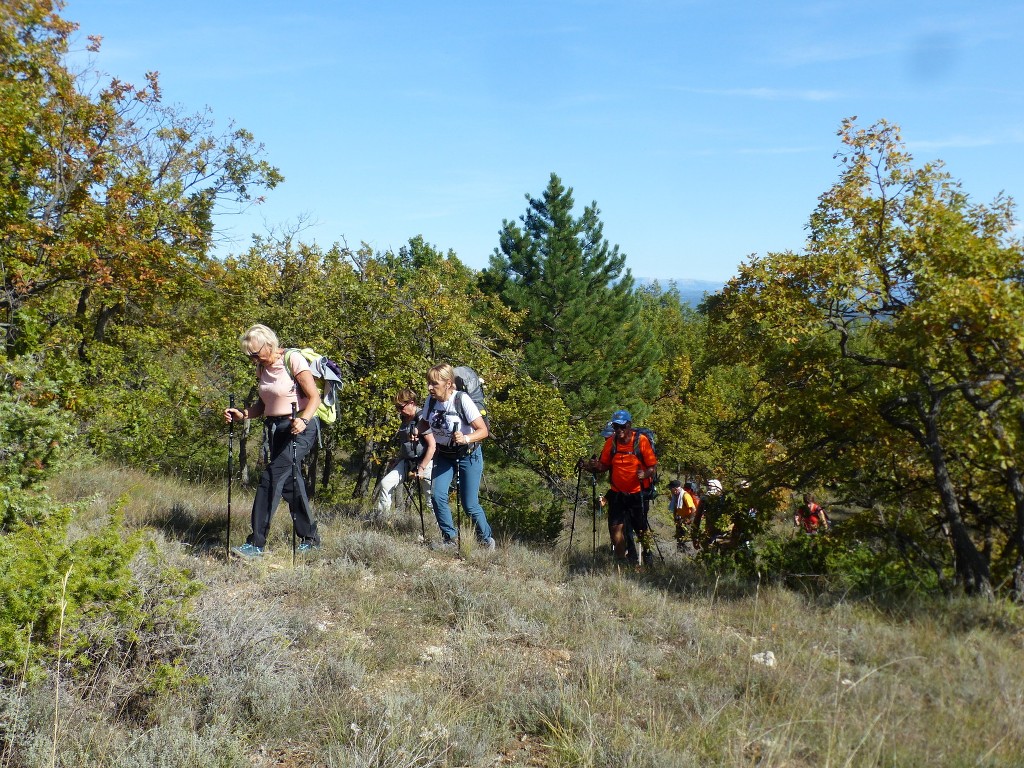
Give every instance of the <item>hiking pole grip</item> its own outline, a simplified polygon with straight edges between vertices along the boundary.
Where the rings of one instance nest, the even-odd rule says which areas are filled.
[[[226,543],[226,557],[230,559],[231,514],[232,489],[233,471],[233,449],[234,427],[234,417],[232,413],[229,425],[228,448],[228,462],[227,473],[228,477],[227,498],[227,520]],[[235,410],[235,399],[234,394],[229,394],[229,411]]]

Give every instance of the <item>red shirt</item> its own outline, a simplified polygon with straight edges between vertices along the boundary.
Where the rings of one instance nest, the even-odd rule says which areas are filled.
[[[822,525],[824,517],[822,507],[816,503],[812,502],[809,505],[801,506],[798,511],[799,518],[806,532],[814,532]]]
[[[612,456],[612,444],[615,440],[614,434],[607,439],[600,457],[601,465],[610,466],[610,482],[612,490],[622,493],[638,493],[642,490],[641,483],[636,474],[637,470],[641,468],[649,469],[657,465],[657,458],[646,436],[640,434],[638,448],[643,460],[633,455],[635,432],[631,429],[627,434],[629,438],[617,443],[614,456]]]

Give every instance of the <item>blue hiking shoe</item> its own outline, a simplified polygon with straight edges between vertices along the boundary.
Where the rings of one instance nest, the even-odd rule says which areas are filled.
[[[297,553],[304,554],[320,549],[320,544],[313,541],[302,541],[297,547]]]
[[[231,549],[232,553],[244,559],[255,559],[261,557],[263,554],[263,548],[254,546],[253,544],[247,542],[243,545]]]

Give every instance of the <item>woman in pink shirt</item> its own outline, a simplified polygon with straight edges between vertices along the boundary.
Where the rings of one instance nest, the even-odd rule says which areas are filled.
[[[224,413],[227,422],[263,416],[264,420],[264,450],[265,468],[258,485],[251,514],[252,532],[244,545],[231,549],[234,554],[248,559],[257,558],[263,555],[273,514],[282,498],[288,502],[296,534],[300,541],[298,552],[307,552],[321,545],[310,502],[298,468],[318,437],[319,421],[315,414],[322,400],[308,364],[300,353],[281,348],[276,334],[267,326],[258,324],[248,329],[241,338],[241,349],[258,368],[258,398],[252,406],[243,410],[228,408]],[[292,418],[294,405],[297,415]]]

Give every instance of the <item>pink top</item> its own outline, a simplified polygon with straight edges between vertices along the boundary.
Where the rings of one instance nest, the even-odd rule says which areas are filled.
[[[298,413],[305,408],[309,401],[295,380],[301,372],[310,370],[309,364],[301,353],[293,352],[289,357],[292,375],[290,376],[284,366],[285,354],[283,351],[280,358],[271,366],[261,366],[259,380],[259,397],[264,405],[264,417],[291,416],[291,404],[296,403]]]

